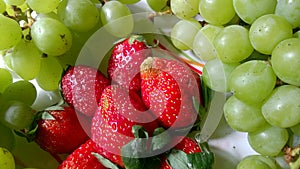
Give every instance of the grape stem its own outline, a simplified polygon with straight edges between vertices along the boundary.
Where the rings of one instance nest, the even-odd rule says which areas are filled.
[[[173,15],[172,11],[170,10],[172,9],[168,9],[168,10],[161,12],[154,12],[150,14],[149,14],[148,18],[152,21],[153,21],[154,17],[158,16],[169,15]]]
[[[286,162],[289,164],[290,168],[291,169],[299,169],[300,167],[300,145],[296,146],[298,147],[292,148],[286,148],[285,151],[285,155],[286,153],[285,158]]]

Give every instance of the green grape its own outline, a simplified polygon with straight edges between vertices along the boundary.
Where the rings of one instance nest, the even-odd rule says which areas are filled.
[[[120,1],[121,3],[128,4],[133,4],[138,2],[141,0],[117,0]]]
[[[72,37],[71,33],[67,27],[63,24],[57,20],[50,18],[43,18],[34,22],[34,23],[31,28],[31,34],[33,41],[38,48],[44,53],[52,56],[56,56],[61,55],[68,51],[72,45]]]
[[[3,147],[9,150],[12,150],[14,148],[15,144],[15,137],[12,130],[9,128],[5,126],[1,123],[0,124],[0,147]]]
[[[236,12],[239,17],[245,22],[249,24],[251,24],[258,18],[266,14],[271,14],[275,12],[275,10],[277,2],[276,0],[233,0],[233,5]]]
[[[26,0],[27,3],[30,8],[35,11],[39,13],[48,13],[54,11],[58,6],[60,2],[60,0]]]
[[[229,78],[229,85],[230,89],[234,92],[235,96],[244,102],[252,104],[261,103],[264,99],[270,95],[274,88],[276,83],[276,76],[273,71],[271,66],[265,61],[257,60],[253,60],[241,64],[237,68],[233,70]]]
[[[31,41],[21,40],[13,49],[13,51],[10,59],[12,68],[19,76],[25,80],[31,80],[35,78],[39,72],[40,70],[40,61],[41,53],[34,43]]]
[[[104,25],[104,27],[108,32],[117,37],[125,37],[132,33],[134,25],[134,22],[133,17],[131,14],[131,12],[127,6],[118,1],[109,1],[102,7],[101,14],[101,20]]]
[[[63,0],[58,7],[57,12],[58,15],[65,25],[69,28],[75,31],[84,32],[86,32],[92,29],[99,21],[100,14],[95,4],[93,3],[89,0]]]
[[[295,134],[296,136],[300,136],[300,123],[297,124],[291,127],[290,128],[294,135]]]
[[[4,13],[6,10],[6,3],[2,0],[0,0],[0,13]]]
[[[0,93],[3,93],[7,86],[11,84],[13,82],[13,78],[11,73],[7,70],[3,68],[0,68],[0,80],[1,78],[0,83]]]
[[[291,26],[286,19],[280,16],[273,14],[267,14],[260,17],[254,21],[250,28],[249,33],[250,40],[252,45],[257,51],[262,53],[265,54],[271,54],[276,45],[281,41],[288,38],[291,38],[293,33],[292,31],[292,27]]]
[[[25,3],[25,0],[4,0],[7,5],[10,5],[19,6]]]
[[[284,17],[292,26],[292,28],[296,28],[300,26],[300,16],[299,18],[300,12],[300,1],[298,0],[279,0],[276,6],[275,14]]]
[[[182,19],[189,19],[195,16],[199,13],[198,9],[199,3],[200,0],[171,0],[170,5],[171,9],[175,16]]]
[[[0,148],[0,163],[1,169],[15,169],[15,161],[13,156],[11,152],[5,148],[1,147]]]
[[[265,102],[262,107],[262,112],[266,120],[272,125],[284,128],[290,127],[300,123],[300,113],[299,115],[300,107],[300,88],[297,87],[292,85],[283,85],[274,89],[274,90],[270,96]]]
[[[261,105],[257,104],[256,105],[252,105],[245,103],[237,98],[233,95],[226,102],[223,108],[224,110],[224,116],[229,126],[235,130],[242,132],[253,132],[263,128],[267,126],[268,124],[264,118],[261,111]]]
[[[270,126],[263,129],[253,132],[249,132],[248,135],[248,141],[250,145],[256,152],[266,156],[275,156],[279,154],[287,142],[289,137],[287,129],[277,127],[273,126]]]
[[[294,37],[296,38],[300,38],[300,30],[296,32],[295,32],[293,36]]]
[[[195,36],[193,44],[193,52],[194,52],[196,56],[205,61],[211,60],[217,58],[217,54],[215,48],[213,44],[214,39],[219,32],[223,29],[223,27],[217,26],[215,26],[211,24],[208,24],[201,28]]]
[[[7,68],[12,69],[11,60],[12,56],[12,52],[8,52],[4,54],[3,57],[4,64]]]
[[[19,80],[21,81],[17,81],[9,85],[5,90],[2,95],[3,98],[5,98],[5,101],[13,100],[17,100],[24,103],[28,105],[32,105],[34,102],[37,96],[37,91],[35,87],[31,82],[24,80]]]
[[[33,166],[37,168],[38,169],[57,169],[59,165],[57,161],[52,157],[50,153],[47,152],[40,148],[40,147],[35,141],[29,142],[25,139],[21,137],[17,136],[16,139],[16,143],[15,147],[12,151],[12,152],[16,158],[22,160],[21,163],[25,166]]]
[[[22,32],[21,28],[17,22],[16,21],[1,14],[0,15],[0,30],[1,34],[0,39],[0,50],[8,49],[14,46],[21,40],[22,36]]]
[[[254,49],[253,48],[250,42],[249,37],[249,31],[245,28],[243,26],[237,25],[231,25],[226,27],[219,32],[214,39],[213,43],[218,54],[218,56],[222,62],[229,63],[236,63],[241,61],[245,59],[251,55]]]
[[[277,46],[276,46],[272,53],[271,58],[271,62],[273,69],[275,73],[283,82],[298,86],[300,86],[300,76],[299,72],[300,68],[300,38],[292,38],[281,41]]]
[[[202,27],[202,25],[196,20],[192,18],[188,20],[181,20],[176,23],[173,27],[171,31],[171,40],[174,46],[179,49],[182,50],[188,50],[193,48],[193,46],[194,38],[197,33]]]
[[[238,164],[236,169],[281,169],[279,165],[277,164],[275,159],[270,157],[259,155],[249,155],[245,157],[244,157]]]
[[[228,92],[229,90],[228,80],[231,73],[239,64],[238,63],[230,64],[224,63],[220,61],[220,60],[216,58],[217,59],[210,60],[205,63],[203,70],[202,75],[204,83],[210,88],[216,91],[221,92]]]
[[[233,19],[235,15],[235,11],[234,9],[232,0],[200,0],[199,6],[199,10],[200,14],[204,19],[207,22],[214,25],[223,25],[229,22]]]
[[[169,8],[168,4],[168,0],[148,0],[146,1],[149,7],[153,10],[157,12],[163,11]]]
[[[36,80],[39,86],[43,89],[47,91],[53,91],[58,89],[59,87],[59,83],[63,72],[63,68],[55,57],[53,57],[47,56],[49,57],[45,57],[41,58],[41,69],[39,73],[36,78]]]
[[[1,123],[8,127],[15,130],[19,130],[24,129],[29,127],[33,121],[34,117],[34,110],[28,105],[22,102],[18,101],[8,101],[1,110],[0,119]]]

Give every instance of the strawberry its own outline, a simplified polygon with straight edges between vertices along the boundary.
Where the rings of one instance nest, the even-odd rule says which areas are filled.
[[[143,126],[150,136],[158,126],[153,116],[150,111],[146,111],[145,112],[146,108],[141,99],[135,92],[126,90],[122,87],[117,85],[111,85],[104,89],[103,93],[101,97],[98,110],[95,114],[92,120],[92,125],[91,130],[92,138],[104,151],[98,153],[106,158],[124,168],[124,164],[121,155],[121,151],[122,147],[134,139],[133,131],[133,126],[138,125]]]
[[[141,87],[142,97],[147,107],[151,109],[156,116],[159,122],[163,127],[168,128],[172,126],[174,128],[180,128],[190,126],[196,121],[198,117],[195,109],[193,105],[193,98],[199,101],[199,90],[198,85],[193,72],[183,63],[178,61],[179,60],[172,59],[153,57],[149,57],[141,64]]]
[[[96,144],[90,139],[89,139],[74,151],[59,165],[58,169],[105,169],[107,168],[103,166],[93,154],[93,153],[97,151],[96,146]]]
[[[112,81],[113,82],[126,88],[138,92],[140,91],[140,76],[139,69],[140,65],[147,56],[150,50],[144,50],[148,48],[146,44],[143,36],[139,35],[133,35],[123,40],[115,45],[112,51],[111,55],[109,59],[107,72]]]
[[[202,151],[200,147],[197,142],[193,139],[188,137],[183,137],[182,140],[172,149],[180,150],[187,154],[191,154],[198,153]],[[159,169],[172,169],[172,168],[169,164],[166,157],[163,157],[162,163]],[[181,138],[177,138],[174,140],[179,139]]]
[[[69,105],[74,106],[76,110],[88,116],[92,116],[95,113],[99,99],[104,88],[110,84],[110,81],[101,72],[94,68],[89,66],[81,65],[73,66],[68,69],[64,74],[61,81],[61,88],[64,99]]]
[[[80,145],[86,141],[89,137],[83,129],[79,121],[78,121],[76,113],[73,107],[63,106],[65,107],[53,108],[50,110],[45,110],[41,115],[41,119],[37,119],[37,128],[35,137],[35,141],[39,144],[41,148],[53,154],[71,153]]]

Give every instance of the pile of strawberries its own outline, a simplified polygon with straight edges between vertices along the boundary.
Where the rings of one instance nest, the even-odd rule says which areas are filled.
[[[201,103],[200,80],[198,74],[194,73],[183,63],[169,57],[170,53],[161,49],[148,46],[141,35],[134,35],[115,44],[108,62],[107,72],[101,72],[96,68],[85,65],[72,66],[63,74],[61,82],[61,91],[65,104],[55,106],[40,112],[35,125],[32,139],[38,143],[40,147],[53,155],[60,162],[59,169],[102,169],[109,168],[146,169],[197,168],[210,169],[213,162],[213,157],[212,153],[202,149],[195,140],[186,136],[194,126],[201,120],[198,114],[198,110],[194,103]],[[69,154],[62,160],[60,154]],[[163,58],[156,53],[163,53]]]

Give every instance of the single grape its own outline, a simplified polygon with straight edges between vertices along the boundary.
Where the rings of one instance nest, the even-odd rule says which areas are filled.
[[[19,6],[25,3],[25,0],[4,0],[7,5],[10,5]]]
[[[60,64],[56,58],[57,57],[53,57],[50,56],[46,57],[41,58],[41,69],[39,73],[36,78],[36,80],[39,86],[43,89],[47,91],[53,91],[58,89],[59,88],[59,84],[63,70],[62,66]]]
[[[220,26],[216,26],[211,24],[208,24],[201,28],[195,36],[193,44],[193,52],[194,52],[196,56],[205,61],[211,60],[217,58],[217,54],[215,48],[215,47],[213,44],[214,39],[219,32],[224,28]]]
[[[296,28],[300,26],[300,16],[299,18],[300,12],[300,1],[298,0],[280,0],[279,2],[278,0],[276,7],[275,14],[284,17],[292,26],[292,28]]]
[[[21,28],[17,22],[16,21],[1,14],[0,15],[0,30],[1,34],[0,39],[0,50],[8,49],[14,46],[21,40],[22,36],[22,32]]]
[[[1,147],[0,148],[0,165],[2,169],[15,169],[15,161],[13,156],[11,152],[5,148]]]
[[[214,39],[213,43],[220,59],[222,61],[226,63],[237,63],[245,59],[250,56],[254,49],[253,48],[250,42],[249,37],[249,31],[245,28],[243,26],[237,25],[231,25],[226,27],[219,32]]]
[[[281,41],[277,46],[276,46],[272,53],[271,58],[271,62],[273,69],[275,73],[283,82],[298,86],[300,86],[300,74],[298,70],[300,70],[300,38],[292,38]]]
[[[274,89],[274,90],[270,96],[265,102],[262,107],[262,112],[266,120],[272,125],[284,128],[290,127],[300,123],[300,113],[299,115],[300,107],[300,88],[297,87],[292,85],[283,85]]]
[[[233,0],[233,5],[236,12],[239,17],[245,22],[249,24],[251,24],[258,18],[266,14],[271,14],[275,12],[275,10],[277,2],[276,0]]]
[[[265,61],[259,60],[254,60],[243,63],[233,70],[229,78],[229,85],[230,89],[234,92],[235,96],[241,100],[247,103],[254,104],[260,103],[270,95],[274,88],[276,83],[276,76],[273,71],[271,66]]]
[[[127,6],[118,1],[109,1],[102,7],[101,14],[101,20],[104,25],[104,27],[108,32],[117,37],[125,37],[129,35],[133,31],[134,23],[133,17],[131,13],[131,12]]]
[[[235,130],[242,132],[253,132],[261,129],[267,126],[268,124],[264,118],[261,111],[261,106],[260,104],[252,105],[245,103],[237,98],[233,95],[226,102],[223,109],[224,109],[224,116],[229,126]]]
[[[75,31],[84,32],[86,32],[92,29],[99,21],[100,14],[95,4],[93,3],[89,0],[63,0],[58,7],[57,12],[58,15],[65,25],[69,28]]]
[[[39,13],[48,13],[54,11],[58,6],[60,2],[60,0],[26,0],[27,3],[30,8],[35,11]]]
[[[1,123],[0,124],[0,136],[1,134],[0,141],[0,147],[3,147],[9,150],[12,150],[14,148],[15,144],[15,137],[12,130],[9,128],[5,126]]]
[[[3,107],[1,110],[0,115],[0,120],[2,123],[3,124],[11,129],[18,130],[24,129],[29,127],[33,121],[34,117],[34,110],[28,105],[22,102],[18,101],[8,101]]]
[[[176,23],[173,27],[171,31],[171,40],[172,42],[175,47],[181,50],[188,50],[193,48],[193,44],[195,36],[202,27],[202,26],[197,20],[192,18],[193,19],[185,20],[181,20]]]
[[[25,80],[31,80],[35,78],[39,72],[40,70],[40,58],[42,53],[39,50],[36,46],[32,41],[21,40],[13,49],[13,51],[10,59],[12,68],[19,76]]]
[[[5,100],[6,101],[13,100],[17,100],[24,103],[28,105],[32,105],[33,104],[35,100],[37,95],[37,91],[35,87],[31,82],[25,80],[21,80],[13,83],[8,86],[3,93],[2,96]]]
[[[149,7],[153,10],[157,12],[163,11],[169,8],[168,4],[168,0],[148,0],[146,1]]]
[[[207,61],[205,65],[204,66],[202,74],[203,82],[210,88],[216,91],[221,92],[228,92],[229,90],[228,80],[231,73],[239,64],[237,63],[229,64],[221,62],[218,58],[211,60]]]
[[[141,0],[117,0],[120,1],[121,3],[128,4],[133,4],[138,2]]]
[[[248,135],[248,141],[250,145],[256,152],[266,156],[271,156],[273,157],[279,154],[287,142],[289,137],[287,129],[277,127],[273,126],[270,126],[263,129],[253,132],[249,132]]]
[[[13,82],[13,78],[11,73],[6,69],[2,68],[0,68],[0,80],[1,78],[0,83],[0,93],[3,93],[7,86],[9,85]]]
[[[288,38],[291,38],[293,33],[292,31],[292,27],[291,26],[286,19],[280,16],[273,14],[267,14],[260,17],[254,21],[250,28],[249,32],[249,36],[252,46],[258,51],[264,54],[271,54],[276,45],[281,41]]]
[[[182,19],[189,19],[193,17],[199,13],[198,7],[199,5],[199,1],[201,0],[171,0],[170,5],[171,9],[175,16]]]
[[[31,28],[31,34],[33,41],[38,48],[44,53],[52,56],[56,56],[61,55],[68,51],[72,45],[72,37],[71,33],[67,27],[63,24],[57,20],[50,18],[43,18],[34,22],[34,23]]]
[[[245,157],[238,163],[238,164],[236,169],[281,169],[281,167],[279,166],[274,158],[260,155],[249,155]]]
[[[2,0],[0,0],[0,13],[2,13],[6,11],[6,3]]]
[[[200,14],[204,19],[207,22],[214,25],[223,25],[229,22],[233,19],[235,15],[235,11],[234,9],[232,0],[200,0],[199,6],[199,10]]]
[[[293,37],[298,38],[300,38],[300,30],[299,30],[293,34]]]
[[[297,124],[291,127],[290,128],[294,135],[299,136],[300,136],[300,123]]]

